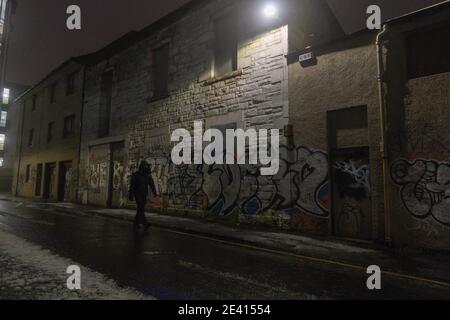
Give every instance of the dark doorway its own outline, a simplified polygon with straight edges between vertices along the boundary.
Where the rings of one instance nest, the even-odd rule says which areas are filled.
[[[360,147],[340,150],[334,150],[331,155],[332,173],[333,214],[334,216],[334,231],[337,236],[365,240],[370,240],[372,236],[371,193],[371,180],[369,154],[369,147]]]
[[[44,191],[43,198],[46,199],[53,200],[57,200],[57,196],[56,191],[57,193],[56,184],[56,163],[48,163],[50,164],[46,164],[45,168],[44,185]]]
[[[61,162],[59,166],[59,171],[58,194],[58,201],[69,202],[70,200],[71,189],[72,173],[72,161],[67,161],[69,162]]]
[[[126,183],[124,180],[124,142],[114,143],[111,146],[111,155],[109,183],[109,187],[108,200],[107,205],[111,208],[117,208],[121,206],[123,198],[127,196],[127,188]]]
[[[110,131],[111,111],[112,98],[113,88],[113,71],[108,71],[102,75],[101,86],[101,99],[100,103],[99,126],[99,138],[107,137]]]
[[[35,196],[39,197],[41,196],[42,186],[43,168],[43,164],[38,164],[37,167],[37,172],[35,190]]]
[[[362,240],[372,240],[372,196],[371,173],[367,107],[361,106],[333,111],[328,113],[328,123],[330,166],[330,172],[332,199],[332,210],[333,232],[336,236]]]

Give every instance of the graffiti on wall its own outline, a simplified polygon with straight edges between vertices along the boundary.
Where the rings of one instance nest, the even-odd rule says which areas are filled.
[[[72,185],[73,169],[71,168],[69,168],[66,173],[65,176],[65,189],[64,200],[70,200],[70,196],[72,191]]]
[[[113,164],[113,190],[118,191],[120,191],[122,182],[123,180],[123,175],[124,171],[122,163],[119,161],[115,161]]]
[[[176,166],[172,164],[169,157],[161,154],[146,159],[151,165],[155,183],[159,193],[169,195],[169,205],[178,206],[196,210],[206,210],[215,216],[227,216],[237,211],[248,216],[255,216],[271,210],[282,211],[291,216],[301,213],[325,219],[329,214],[328,158],[324,152],[311,150],[305,147],[292,148],[286,147],[280,147],[281,159],[280,170],[276,176],[269,177],[260,175],[259,167],[254,165],[186,165]]]
[[[334,151],[332,156],[333,166],[333,188],[335,191],[334,202],[333,202],[335,214],[335,231],[339,236],[362,239],[370,239],[372,235],[372,209],[371,211],[372,195],[371,176],[369,154],[369,149],[365,147]]]
[[[370,166],[367,164],[360,165],[352,160],[347,161],[339,161],[335,164],[334,168],[342,173],[347,175],[353,181],[349,184],[349,188],[356,189],[365,189],[366,193],[370,193],[371,189],[370,170]]]
[[[414,217],[425,220],[426,219],[432,218],[444,226],[450,227],[450,163],[431,160],[418,159],[413,162],[401,159],[397,161],[392,165],[391,172],[392,179],[396,185],[401,186],[400,195],[403,205]]]
[[[99,163],[90,165],[89,178],[89,185],[91,190],[95,191],[100,192],[100,189],[105,188],[108,186],[108,169],[109,165],[108,162],[102,162],[104,163]]]

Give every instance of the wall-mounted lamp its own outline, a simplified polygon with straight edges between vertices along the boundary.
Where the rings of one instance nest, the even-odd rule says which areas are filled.
[[[263,11],[264,16],[269,19],[274,19],[278,17],[278,10],[277,6],[271,3],[267,4],[266,4]]]

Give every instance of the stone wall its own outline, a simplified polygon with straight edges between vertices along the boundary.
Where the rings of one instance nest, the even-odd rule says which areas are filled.
[[[278,191],[280,182],[266,181],[255,174],[256,168],[225,166],[211,168],[192,166],[188,168],[172,166],[168,156],[171,150],[170,135],[176,129],[181,127],[191,130],[195,120],[203,121],[206,129],[232,123],[243,129],[280,129],[283,136],[284,126],[288,124],[288,71],[285,57],[288,49],[288,26],[266,26],[253,30],[239,29],[238,70],[221,78],[213,78],[214,19],[234,8],[235,1],[211,1],[186,13],[183,18],[130,47],[87,70],[84,130],[82,152],[82,166],[83,170],[81,190],[90,203],[104,205],[106,200],[90,184],[91,178],[98,175],[98,170],[93,170],[94,159],[98,159],[96,149],[99,145],[126,141],[123,161],[115,161],[114,168],[108,168],[104,175],[120,181],[113,183],[113,202],[123,206],[129,205],[127,198],[129,176],[136,168],[140,160],[145,159],[151,162],[158,182],[159,192],[165,197],[152,205],[165,211],[189,212],[195,215],[222,217],[239,217],[241,213],[249,217],[267,214],[272,222],[279,225],[289,223],[291,216],[277,209],[292,208],[290,187],[282,186],[283,191]],[[157,100],[152,98],[152,50],[167,42],[170,46],[169,97]],[[111,127],[111,137],[107,139],[96,139],[100,99],[100,76],[107,70],[114,70],[114,80]],[[305,162],[314,151],[305,149],[299,152],[299,162]],[[286,168],[297,163],[296,150],[292,148],[293,160],[286,157]],[[312,204],[304,205],[323,216],[322,207],[316,207]],[[285,201],[278,199],[280,193],[287,193]],[[239,12],[238,19],[245,19],[245,12]],[[285,167],[283,174],[290,175]],[[320,189],[321,181],[314,187]],[[286,149],[291,148],[282,141]],[[207,175],[211,175],[209,182]]]

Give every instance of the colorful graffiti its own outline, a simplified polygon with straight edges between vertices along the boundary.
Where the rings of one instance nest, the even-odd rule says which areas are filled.
[[[431,160],[425,160],[419,159],[412,162],[405,160],[398,160],[392,165],[391,172],[392,179],[397,185],[401,186],[400,196],[404,207],[415,217],[421,219],[427,219],[431,217],[442,225],[450,227],[450,163]]]
[[[291,216],[301,213],[312,215],[321,218],[328,217],[329,190],[328,181],[328,157],[324,152],[311,150],[305,147],[292,148],[286,147],[280,147],[281,161],[279,173],[275,176],[269,177],[260,175],[259,167],[251,165],[188,165],[176,166],[172,164],[168,156],[160,155],[146,159],[151,165],[154,179],[159,193],[169,195],[169,205],[178,206],[196,210],[206,210],[215,216],[227,216],[235,212],[250,216],[258,215],[271,210],[282,211]]]

